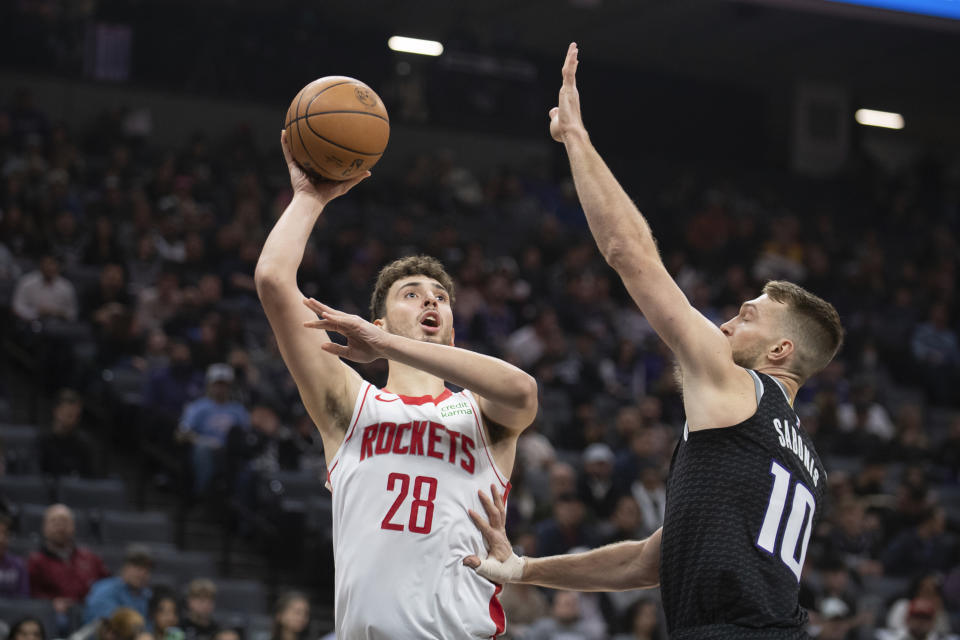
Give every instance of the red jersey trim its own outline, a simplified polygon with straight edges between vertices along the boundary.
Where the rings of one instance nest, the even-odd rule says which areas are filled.
[[[344,440],[341,444],[338,450],[333,465],[327,470],[327,481],[331,486],[331,493],[332,489],[331,474],[339,463],[342,452],[349,441],[352,437],[359,419],[362,414],[362,410],[370,390],[374,386],[366,382],[366,387],[354,420]]]
[[[402,404],[419,406],[430,403],[437,405],[451,397],[452,393],[449,389],[445,389],[441,394],[435,397],[428,395],[414,397],[397,394],[393,394],[384,388],[382,391],[394,395],[404,403]],[[392,402],[394,399],[381,398],[377,393],[376,399],[383,402]]]
[[[491,456],[488,445],[486,440],[485,431],[480,420],[480,413],[479,406],[468,396],[464,394],[474,411],[474,415],[475,421],[485,453],[498,480],[505,489],[509,487],[509,482],[504,479],[496,463]]]
[[[496,628],[495,632],[490,638],[495,638],[504,632],[506,627],[505,613],[501,603],[499,601],[498,596],[504,587],[497,583],[489,604],[489,614]]]

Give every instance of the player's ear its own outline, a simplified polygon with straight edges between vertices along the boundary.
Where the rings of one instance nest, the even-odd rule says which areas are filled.
[[[795,350],[795,346],[793,342],[786,338],[782,338],[775,343],[768,351],[767,356],[771,363],[776,364],[783,365],[790,356]]]

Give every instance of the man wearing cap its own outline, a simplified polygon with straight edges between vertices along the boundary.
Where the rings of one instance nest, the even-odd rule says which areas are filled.
[[[87,623],[97,619],[109,617],[118,607],[128,607],[146,617],[152,592],[148,585],[153,567],[153,554],[145,545],[133,544],[127,547],[119,576],[107,578],[99,581],[92,586],[86,600],[84,612],[84,622]]]
[[[958,640],[958,636],[951,634],[944,634],[934,630],[937,610],[936,603],[927,598],[916,598],[910,601],[906,620],[907,626],[906,630],[894,630],[884,629],[877,632],[877,640]]]
[[[230,430],[237,426],[247,429],[251,426],[248,411],[239,403],[231,400],[230,394],[234,376],[233,368],[224,363],[216,363],[209,366],[206,374],[207,392],[205,396],[196,400],[185,407],[178,432],[178,440],[193,444],[194,489],[199,494],[203,493],[209,486],[215,472],[215,454],[223,448]]]
[[[610,447],[603,443],[593,443],[586,448],[582,456],[583,466],[583,471],[578,480],[577,492],[594,517],[601,519],[607,519],[613,512],[619,496],[613,484],[614,455]]]

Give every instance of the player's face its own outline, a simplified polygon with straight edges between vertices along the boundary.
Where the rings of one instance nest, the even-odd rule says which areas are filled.
[[[386,301],[386,315],[382,327],[389,332],[413,339],[447,345],[453,345],[453,315],[447,291],[437,280],[424,276],[410,276],[396,281],[389,290]]]
[[[731,345],[734,361],[737,365],[747,368],[756,368],[762,364],[768,347],[775,341],[783,305],[772,300],[766,294],[742,304],[738,315],[720,326],[721,330],[727,337]]]

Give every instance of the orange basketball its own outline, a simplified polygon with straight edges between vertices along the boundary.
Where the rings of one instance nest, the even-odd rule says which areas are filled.
[[[295,97],[288,110],[285,123],[287,138],[293,157],[304,170],[316,176],[333,180],[346,180],[372,167],[381,157],[387,144],[390,132],[389,117],[381,99],[373,90],[361,81],[343,76],[328,76],[309,83]]]

